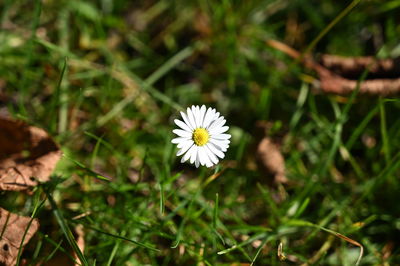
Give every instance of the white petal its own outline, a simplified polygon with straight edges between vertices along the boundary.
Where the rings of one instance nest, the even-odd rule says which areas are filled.
[[[184,162],[188,160],[191,156],[196,146],[194,145],[192,146],[191,147],[182,158],[181,162],[183,163]]]
[[[207,165],[205,166],[210,167],[209,165],[211,164],[212,166],[211,160],[210,160],[208,155],[207,152],[206,148],[203,146],[198,150],[200,151],[200,155],[203,162],[202,166],[203,165]]]
[[[222,115],[220,118],[220,114],[221,113],[217,112],[213,115],[215,116],[213,117],[211,122],[208,127],[209,128],[214,127],[218,120],[219,121],[223,119]]]
[[[187,138],[191,138],[192,134],[191,132],[190,134],[190,132],[178,129],[174,129],[173,132],[174,133],[179,136],[182,137]]]
[[[214,145],[217,149],[222,151],[225,152],[226,152],[226,151],[229,146],[229,142],[218,140],[210,139],[210,143],[214,144]]]
[[[205,165],[209,168],[210,168],[215,165],[214,164],[211,160],[210,160],[208,165]]]
[[[198,152],[200,163],[201,165],[205,165],[206,160],[205,156],[206,158],[205,150],[204,152],[204,147],[199,147]]]
[[[223,120],[223,117],[218,117],[220,118],[214,118],[208,127],[208,129],[212,128]]]
[[[194,123],[194,127],[196,128],[198,127],[196,117],[197,115],[196,106],[192,105],[194,106],[191,106],[190,110],[192,114]]]
[[[203,146],[205,147],[208,157],[209,157],[213,164],[217,164],[219,161],[217,157],[215,155],[210,149],[208,146],[208,145]]]
[[[212,129],[213,129],[221,127],[226,123],[226,121],[222,115],[220,118],[219,118],[209,126],[210,131]]]
[[[216,139],[213,137],[212,137],[208,140],[211,142],[219,146],[226,145],[228,145],[230,142],[230,140],[226,140]]]
[[[213,139],[222,140],[226,140],[231,138],[231,135],[229,134],[216,134],[218,135],[213,135],[212,137]]]
[[[227,147],[217,147],[217,149],[224,153],[227,151]]]
[[[194,143],[193,142],[193,141],[189,142],[188,142],[178,151],[177,156],[180,156],[190,149]]]
[[[176,144],[180,144],[178,143],[184,142],[188,140],[188,138],[180,137],[178,137],[173,139],[172,138],[171,143]]]
[[[202,105],[200,109],[200,127],[204,128],[204,121],[206,110],[206,109],[205,105]]]
[[[189,120],[194,129],[197,128],[194,115],[191,109],[189,108],[187,108],[187,112]]]
[[[208,127],[213,120],[213,119],[215,115],[215,110],[211,108],[208,108],[207,112],[206,112],[204,120],[203,125],[204,128],[208,128]]]
[[[218,149],[215,145],[211,143],[207,143],[206,145],[210,150],[212,152],[220,158],[223,159],[224,157],[224,153]]]
[[[183,141],[179,143],[178,142],[177,148],[179,149],[184,147],[193,143],[194,142],[190,139],[187,139]]]
[[[189,132],[193,132],[192,131],[188,125],[181,121],[177,119],[174,120],[174,121],[176,125],[177,125],[184,130]]]
[[[208,168],[212,167],[214,164],[211,160],[209,155],[207,152],[207,157],[208,159],[206,165]]]
[[[195,119],[196,123],[196,127],[199,128],[200,126],[200,110],[199,106],[195,106],[194,109]]]
[[[226,132],[229,128],[228,126],[224,126],[222,127],[215,127],[211,129],[209,129],[209,133],[212,135],[215,135],[220,134]]]
[[[205,164],[206,167],[209,168],[213,166],[213,164],[211,160],[209,158],[207,154],[207,160]]]
[[[193,125],[191,124],[189,118],[188,120],[188,116],[183,112],[180,112],[183,119],[186,125],[188,125],[188,127],[192,130],[194,130],[195,129]]]
[[[198,168],[201,162],[200,150],[200,146],[199,148],[198,146],[196,155],[195,164],[196,168]]]
[[[192,164],[194,163],[198,153],[198,146],[194,145],[191,147],[194,147],[190,156],[190,163]]]

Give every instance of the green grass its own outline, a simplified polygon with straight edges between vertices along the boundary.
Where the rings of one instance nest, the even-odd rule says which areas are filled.
[[[267,46],[264,41],[272,38],[285,42],[299,50],[350,56],[371,55],[391,58],[399,55],[400,29],[396,23],[400,9],[397,0],[381,1],[232,1],[110,1],[39,1],[16,0],[0,2],[0,92],[7,99],[0,102],[1,111],[47,130],[61,146],[64,154],[50,182],[35,189],[33,195],[1,191],[1,207],[20,214],[39,218],[41,227],[21,256],[31,266],[62,257],[86,265],[231,265],[237,263],[260,265],[299,265],[307,262],[322,265],[354,265],[361,249],[343,240],[342,234],[363,245],[364,253],[360,265],[400,265],[399,235],[400,119],[400,102],[397,98],[367,97],[356,93],[346,98],[315,93],[311,85],[302,81],[303,74],[316,76],[284,54]],[[227,119],[233,138],[226,157],[216,169],[196,168],[179,162],[172,140],[173,119],[179,116],[179,110],[193,104],[203,104],[216,107]],[[270,186],[272,178],[256,164],[255,151],[261,137],[257,123],[268,120],[272,126],[269,135],[282,144],[289,184]],[[85,249],[81,252],[76,242],[75,228],[79,225],[84,227]],[[281,242],[287,260],[281,262],[276,253]]]

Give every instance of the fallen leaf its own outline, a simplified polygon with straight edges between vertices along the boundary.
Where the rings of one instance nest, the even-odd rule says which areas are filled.
[[[302,54],[294,49],[283,43],[275,40],[269,40],[265,43],[270,46],[285,53],[291,57],[302,62],[304,66],[317,72],[319,78],[319,82],[315,82],[322,92],[343,95],[348,95],[358,88],[360,94],[379,95],[385,96],[399,94],[400,92],[400,69],[399,64],[400,58],[390,59],[378,59],[370,56],[360,57],[345,57],[334,55],[330,55],[326,54],[321,56],[320,62],[315,61],[311,56]],[[359,82],[360,77],[366,71],[369,73],[366,79]]]
[[[275,176],[274,182],[278,183],[285,183],[288,181],[285,174],[285,161],[283,156],[278,145],[273,142],[270,138],[264,137],[259,144],[257,149],[257,153],[258,159],[265,168],[267,172]]]
[[[394,79],[373,79],[365,80],[360,83],[356,80],[347,79],[333,73],[320,72],[320,87],[324,92],[329,93],[344,95],[349,94],[356,89],[359,83],[359,93],[374,95],[382,95],[384,96],[398,94],[400,91],[400,78]]]
[[[26,245],[39,228],[39,223],[37,219],[33,219],[29,217],[25,217],[14,214],[0,208],[0,265],[10,266],[15,265],[20,247]],[[21,246],[22,240],[23,242]]]
[[[0,117],[0,190],[21,191],[37,185],[39,181],[44,182],[48,180],[57,163],[61,156],[61,152],[58,146],[46,132],[42,129],[28,125],[21,121],[15,121],[4,117]]]
[[[400,73],[400,58],[388,59],[377,59],[371,56],[353,57],[347,57],[335,55],[327,54],[323,54],[320,58],[320,64],[334,72],[342,76],[356,78],[362,74],[367,67],[369,71],[369,75],[373,75],[376,77],[383,77],[392,78],[399,77]]]
[[[395,246],[394,242],[390,241],[391,242],[386,243],[384,247],[383,247],[381,252],[383,261],[387,263],[388,263],[389,259],[391,258],[393,253],[393,248],[394,250]],[[388,264],[387,264],[385,265],[390,265]]]
[[[198,10],[196,13],[196,18],[194,21],[193,25],[194,29],[198,32],[200,36],[204,38],[210,36],[212,33],[212,29],[209,15],[205,12],[200,11],[202,10]]]

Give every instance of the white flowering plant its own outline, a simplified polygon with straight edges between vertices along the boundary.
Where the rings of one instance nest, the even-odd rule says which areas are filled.
[[[176,156],[182,156],[181,162],[189,161],[197,167],[201,166],[211,167],[218,164],[219,160],[224,158],[226,152],[229,147],[231,135],[227,133],[229,127],[225,126],[226,120],[219,112],[212,108],[207,109],[204,105],[200,106],[192,106],[187,108],[186,113],[181,111],[182,120],[175,119],[174,122],[179,128],[172,131],[178,136],[172,140],[172,143],[177,144],[178,151]]]

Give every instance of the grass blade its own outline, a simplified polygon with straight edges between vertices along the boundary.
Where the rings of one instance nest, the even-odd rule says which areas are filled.
[[[59,225],[65,237],[75,253],[76,253],[82,264],[82,265],[87,266],[89,265],[88,262],[77,244],[73,235],[64,218],[62,214],[59,210],[50,192],[46,191],[46,194],[48,198],[54,214]]]

